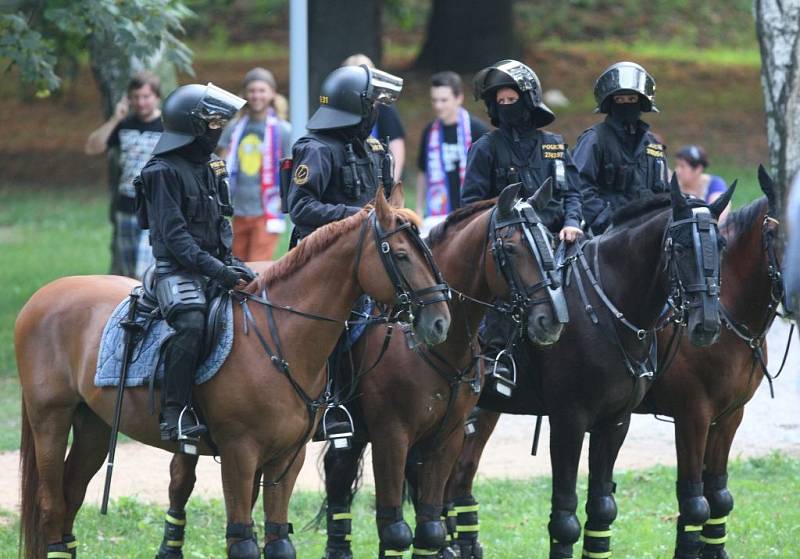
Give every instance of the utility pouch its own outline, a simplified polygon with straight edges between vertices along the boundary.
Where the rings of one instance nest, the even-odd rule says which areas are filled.
[[[285,214],[289,214],[288,198],[293,168],[293,158],[284,158],[280,160],[279,183],[279,188],[281,200],[281,212]]]

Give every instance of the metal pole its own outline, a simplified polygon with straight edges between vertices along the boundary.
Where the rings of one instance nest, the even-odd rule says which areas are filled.
[[[290,9],[290,107],[292,130],[292,138],[293,142],[305,134],[306,124],[308,120],[309,94],[308,24],[308,0],[291,0]]]

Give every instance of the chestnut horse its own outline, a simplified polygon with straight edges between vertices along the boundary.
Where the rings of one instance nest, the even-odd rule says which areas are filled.
[[[195,400],[203,411],[222,460],[222,477],[228,525],[226,536],[229,557],[251,559],[261,555],[252,530],[253,479],[261,466],[268,480],[280,476],[311,436],[319,407],[324,405],[326,381],[324,364],[343,330],[352,305],[363,292],[386,304],[425,293],[428,298],[414,308],[414,332],[426,344],[443,342],[451,319],[443,296],[430,297],[440,278],[409,222],[419,220],[413,212],[402,209],[402,188],[396,186],[388,203],[380,189],[373,210],[367,209],[317,231],[246,288],[249,293],[264,294],[269,286],[269,298],[277,304],[290,305],[329,320],[312,320],[298,312],[274,311],[275,329],[268,327],[266,313],[256,313],[248,336],[243,329],[243,310],[234,311],[235,337],[232,352],[216,376],[195,388]],[[26,559],[44,558],[48,547],[57,555],[67,547],[74,556],[73,527],[89,481],[102,464],[108,449],[109,424],[113,415],[116,389],[94,387],[94,376],[101,334],[109,316],[135,283],[114,275],[60,278],[37,291],[20,311],[15,326],[15,346],[23,397],[21,461],[22,491],[21,535]],[[157,420],[149,416],[147,387],[128,388],[119,429],[140,442],[175,452],[178,444],[160,441]],[[277,541],[285,529],[290,491],[282,491],[277,499],[264,502],[268,539]],[[281,347],[279,360],[270,359],[252,330],[258,328],[271,348]],[[71,429],[73,441],[68,456],[64,458]],[[210,454],[210,449],[201,444],[201,453]]]
[[[571,321],[558,344],[546,351],[523,344],[518,353],[519,383],[512,399],[504,399],[486,387],[478,404],[488,411],[550,416],[550,446],[553,482],[550,522],[550,559],[569,559],[582,531],[575,512],[577,507],[576,486],[579,460],[585,433],[590,432],[588,516],[584,557],[610,557],[610,525],[617,513],[613,497],[613,466],[628,429],[631,412],[642,400],[655,372],[653,337],[669,295],[687,314],[689,340],[698,346],[713,343],[719,335],[718,290],[721,245],[715,220],[732,197],[735,184],[712,205],[690,204],[681,196],[675,177],[671,184],[671,211],[663,211],[663,197],[636,202],[616,212],[613,228],[583,245],[585,257],[566,261],[572,272],[567,291]],[[478,421],[479,436],[467,441],[446,493],[454,501],[458,524],[456,544],[462,559],[479,559],[482,555],[478,538],[478,506],[472,495],[472,483],[480,455],[498,416],[487,414]]]
[[[776,243],[779,223],[776,216],[774,183],[764,168],[759,167],[760,188],[766,195],[728,216],[720,230],[727,240],[726,256],[722,269],[721,311],[726,326],[717,344],[705,349],[684,344],[667,369],[656,380],[638,412],[674,417],[677,461],[677,495],[679,507],[675,559],[725,559],[726,521],[733,507],[733,499],[727,487],[727,464],[732,441],[743,417],[744,406],[752,397],[763,379],[766,368],[766,335],[775,318],[783,293]],[[669,334],[665,331],[661,335],[662,349]]]
[[[477,328],[491,301],[498,299],[507,302],[538,296],[521,309],[508,311],[526,322],[528,341],[544,346],[556,343],[563,329],[553,305],[567,306],[559,289],[552,291],[546,262],[553,263],[552,239],[534,211],[544,209],[552,195],[549,180],[526,204],[515,200],[518,188],[507,186],[494,206],[494,200],[472,204],[453,212],[444,223],[432,229],[428,241],[434,258],[455,295],[449,306],[453,322],[447,341],[434,349],[409,348],[401,336],[393,336],[374,370],[360,378],[353,407],[361,435],[347,451],[329,446],[325,458],[328,539],[325,559],[353,559],[350,547],[351,505],[356,489],[355,484],[365,446],[371,441],[376,498],[376,519],[380,541],[379,558],[401,555],[412,543],[412,532],[402,515],[405,464],[412,450],[421,464],[415,485],[416,528],[413,537],[413,559],[435,556],[445,543],[446,531],[442,518],[444,486],[463,443],[465,419],[479,398],[485,364],[478,351]],[[354,351],[355,362],[373,363],[379,358],[388,327],[371,328],[356,344]],[[541,242],[532,241],[531,231],[540,236]]]

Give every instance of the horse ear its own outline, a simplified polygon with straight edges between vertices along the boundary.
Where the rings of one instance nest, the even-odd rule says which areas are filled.
[[[688,203],[680,188],[677,178],[677,174],[673,173],[670,183],[670,188],[672,207],[674,212],[688,208]]]
[[[377,189],[375,200],[375,211],[380,225],[385,229],[391,229],[392,224],[393,212],[391,207],[385,196],[383,187]]]
[[[390,194],[388,201],[389,205],[394,208],[401,208],[405,207],[405,203],[404,192],[403,188],[402,181],[398,181],[393,187]]]
[[[504,215],[509,214],[512,210],[518,198],[520,189],[523,183],[519,182],[506,186],[500,194],[497,204],[499,214]]]
[[[553,184],[552,177],[548,177],[539,188],[527,201],[537,212],[542,212],[551,200],[553,196]]]
[[[736,188],[739,179],[733,181],[730,187],[711,204],[709,205],[709,209],[714,216],[718,218],[729,204]]]
[[[769,213],[774,214],[776,208],[775,189],[774,179],[772,177],[763,165],[764,164],[759,164],[758,171],[758,178],[761,189],[768,199]]]

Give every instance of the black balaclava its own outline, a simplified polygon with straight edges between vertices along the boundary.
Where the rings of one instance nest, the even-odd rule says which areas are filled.
[[[222,133],[222,127],[214,129],[207,128],[205,133],[195,139],[195,142],[206,155],[213,153],[216,148]]]
[[[377,121],[378,115],[378,108],[373,106],[369,114],[363,118],[356,128],[355,134],[359,139],[364,140],[369,137]]]
[[[531,126],[531,112],[521,98],[514,103],[510,104],[497,104],[497,108],[498,118],[501,124],[511,128],[515,128],[519,131],[523,130]]]
[[[609,115],[628,129],[637,123],[641,115],[641,108],[640,103],[625,103],[619,104],[611,101]]]

